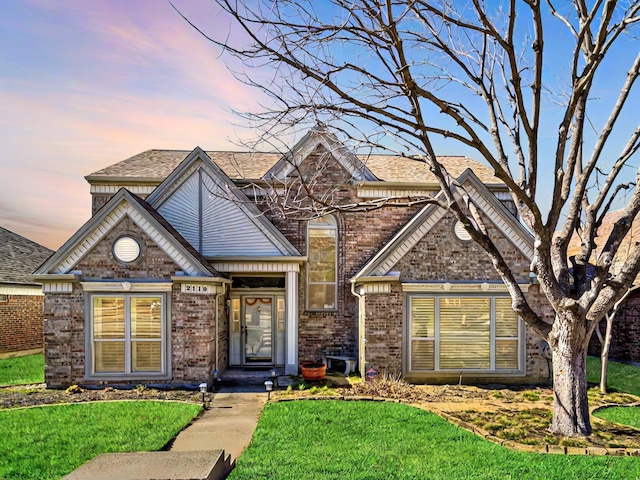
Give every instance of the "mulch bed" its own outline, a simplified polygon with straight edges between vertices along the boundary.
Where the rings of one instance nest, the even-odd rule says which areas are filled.
[[[80,389],[75,393],[68,393],[64,390],[47,389],[43,383],[36,385],[26,385],[0,388],[0,409],[4,409],[20,407],[27,407],[97,401],[126,400],[157,400],[180,401],[196,403],[201,403],[201,396],[199,392],[183,390],[159,390],[148,388],[119,389],[107,388],[100,390],[88,390]]]

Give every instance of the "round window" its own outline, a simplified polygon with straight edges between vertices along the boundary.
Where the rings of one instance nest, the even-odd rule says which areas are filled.
[[[472,239],[470,235],[465,229],[462,223],[463,222],[457,221],[454,228],[454,231],[456,235],[459,239],[464,241],[468,241]]]
[[[114,254],[116,258],[120,261],[125,263],[129,263],[135,261],[139,257],[140,253],[140,245],[134,238],[130,237],[121,237],[114,243],[113,250]]]

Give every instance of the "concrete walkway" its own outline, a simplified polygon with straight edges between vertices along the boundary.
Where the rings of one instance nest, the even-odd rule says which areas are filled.
[[[228,371],[219,392],[206,394],[210,402],[208,408],[190,425],[177,435],[168,451],[127,453],[123,454],[103,454],[95,458],[67,476],[62,480],[145,480],[158,478],[180,480],[220,480],[226,478],[233,467],[237,459],[249,444],[264,406],[267,400],[267,395],[264,389],[264,381],[269,378],[269,373],[259,372]],[[292,378],[281,376],[281,386],[287,386]]]
[[[222,450],[231,455],[232,462],[236,460],[248,445],[255,430],[257,422],[267,399],[267,395],[264,391],[260,392],[255,388],[246,390],[236,389],[215,393],[208,409],[192,424],[177,435],[169,451]]]

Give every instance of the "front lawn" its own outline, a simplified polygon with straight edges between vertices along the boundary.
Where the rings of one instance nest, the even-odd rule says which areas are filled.
[[[26,356],[3,359],[0,360],[0,386],[8,385],[44,383],[44,359],[43,354],[35,354]]]
[[[609,407],[600,409],[593,413],[595,416],[616,423],[633,427],[637,429],[640,428],[640,408],[635,406],[624,407],[626,406],[621,406],[619,407]]]
[[[270,478],[303,480],[308,479],[375,479],[379,478],[480,479],[566,479],[570,478],[591,479],[624,479],[640,477],[640,458],[603,456],[597,457],[535,454],[518,452],[488,442],[467,431],[450,424],[436,415],[406,405],[393,403],[329,401],[295,401],[269,404],[265,407],[250,445],[240,458],[230,478],[235,480]]]
[[[132,402],[103,402],[6,410],[0,411],[0,478],[41,479],[60,478],[101,453],[116,452],[149,451],[159,450],[199,413],[201,407],[197,405],[171,402],[136,401]]]
[[[608,367],[607,372],[607,383],[609,389],[630,393],[636,395],[640,395],[640,368],[632,365],[616,362],[609,360],[607,363]],[[601,360],[599,357],[587,357],[587,380],[591,383],[599,384],[600,380]]]

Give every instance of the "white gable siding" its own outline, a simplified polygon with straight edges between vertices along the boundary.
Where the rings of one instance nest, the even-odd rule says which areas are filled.
[[[273,244],[235,201],[229,199],[229,193],[222,190],[217,184],[207,173],[203,171],[202,178],[203,182],[202,197],[202,249],[201,253],[205,256],[279,256],[283,253]]]
[[[198,172],[194,171],[171,196],[157,211],[198,251],[200,247],[199,212],[200,181]]]
[[[194,170],[179,187],[172,191],[171,195],[158,209],[159,213],[198,251],[205,256],[279,256],[283,254],[246,213],[235,197],[228,192],[203,169]]]

